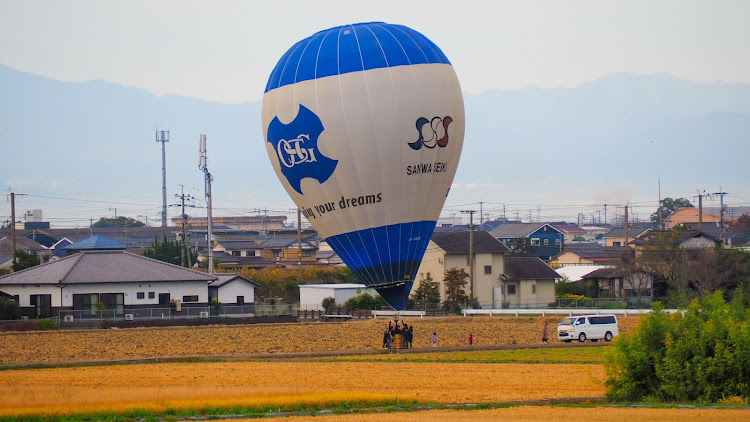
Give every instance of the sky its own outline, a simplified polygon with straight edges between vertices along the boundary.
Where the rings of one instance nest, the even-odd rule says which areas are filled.
[[[378,21],[407,25],[425,35],[442,49],[452,63],[465,93],[479,93],[494,89],[573,87],[612,73],[667,74],[695,82],[750,82],[750,1],[704,0],[618,1],[390,1],[216,1],[122,1],[72,0],[68,1],[4,0],[0,2],[0,64],[30,73],[67,82],[103,80],[143,89],[158,95],[174,94],[228,103],[260,100],[269,74],[280,57],[293,43],[323,29],[350,23]]]

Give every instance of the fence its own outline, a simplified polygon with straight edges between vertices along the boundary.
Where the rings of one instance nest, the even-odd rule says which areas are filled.
[[[299,306],[295,304],[267,305],[222,305],[217,307],[205,306],[182,306],[180,312],[171,307],[119,309],[103,310],[61,310],[58,317],[62,323],[75,321],[130,320],[165,319],[186,319],[220,317],[247,317],[266,316],[295,315]]]
[[[632,315],[647,314],[652,311],[648,309],[609,309],[587,308],[569,308],[565,309],[543,308],[538,309],[526,308],[520,308],[516,309],[467,309],[463,310],[463,317],[484,315],[491,316],[503,316],[538,315],[544,316],[551,315],[563,315],[567,316],[580,315],[615,314],[627,316]],[[676,310],[667,310],[667,312],[673,313]]]

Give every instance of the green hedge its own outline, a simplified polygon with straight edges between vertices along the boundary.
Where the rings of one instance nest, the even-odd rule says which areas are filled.
[[[659,304],[655,304],[654,312],[645,317],[631,334],[617,338],[615,351],[606,362],[608,398],[617,401],[696,402],[712,403],[739,397],[746,402],[750,397],[750,311],[739,296],[730,304],[726,303],[720,291],[693,302],[687,309],[680,313],[670,314],[663,312]]]

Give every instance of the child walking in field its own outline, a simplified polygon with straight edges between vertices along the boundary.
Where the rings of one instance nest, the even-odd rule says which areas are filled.
[[[432,340],[432,345],[433,347],[437,347],[438,345],[438,336],[435,331],[434,333],[433,331]]]
[[[469,345],[472,346],[473,344],[473,336],[470,332],[468,339]]]

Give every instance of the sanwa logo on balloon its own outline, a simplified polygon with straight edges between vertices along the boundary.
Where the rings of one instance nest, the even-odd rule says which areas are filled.
[[[453,120],[450,116],[441,117],[435,116],[431,120],[424,117],[419,117],[416,121],[416,128],[418,132],[418,140],[408,144],[413,150],[419,150],[423,146],[427,148],[434,148],[437,146],[442,148],[446,147],[449,141],[448,127]]]
[[[305,178],[311,178],[316,180],[321,184],[330,178],[337,166],[338,161],[325,156],[320,151],[318,147],[318,139],[321,133],[325,130],[319,117],[305,106],[300,104],[298,114],[291,123],[284,124],[276,116],[270,123],[266,139],[273,147],[279,161],[281,172],[294,190],[301,194],[301,181]]]

